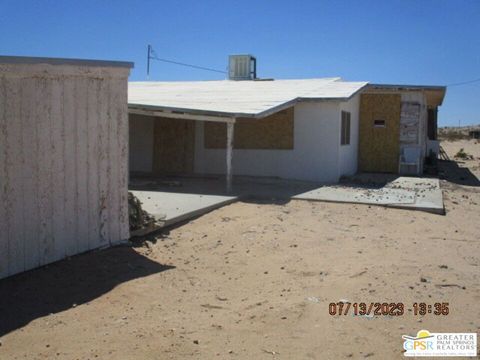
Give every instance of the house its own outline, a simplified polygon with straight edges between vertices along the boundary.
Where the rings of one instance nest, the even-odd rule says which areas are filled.
[[[128,143],[127,82],[132,63],[104,61],[0,56],[0,278],[5,277],[93,249],[117,244],[129,238],[128,201]]]
[[[424,159],[430,156],[438,156],[439,150],[439,143],[437,139],[437,118],[438,108],[442,103],[447,89],[442,86],[368,84],[362,92],[360,104],[359,159],[359,171],[368,172],[383,172],[420,175],[423,171]],[[409,155],[414,159],[404,159],[405,154]]]
[[[436,137],[437,108],[442,102],[445,92],[445,87],[385,85],[372,85],[365,82],[351,82],[336,78],[289,80],[257,79],[256,74],[256,59],[248,55],[236,55],[229,58],[229,80],[186,82],[129,82],[130,171],[132,175],[158,175],[225,174],[230,184],[232,175],[266,176],[324,182],[337,182],[341,176],[354,175],[358,171],[390,172],[409,171],[421,173],[424,158],[435,145]],[[411,155],[411,147],[418,149],[414,169],[401,168],[403,151]]]
[[[470,130],[469,133],[469,137],[473,139],[480,139],[480,130]]]

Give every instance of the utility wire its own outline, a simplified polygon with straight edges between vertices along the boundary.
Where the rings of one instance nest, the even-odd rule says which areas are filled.
[[[152,59],[163,62],[179,65],[193,68],[203,70],[220,73],[226,74],[228,72],[220,70],[206,67],[205,67],[189,64],[171,60],[160,58],[158,57],[153,49],[151,49],[151,55],[149,55],[150,59]]]
[[[480,78],[472,80],[469,81],[454,83],[446,85],[448,87],[464,85],[473,83],[478,82],[480,81]]]

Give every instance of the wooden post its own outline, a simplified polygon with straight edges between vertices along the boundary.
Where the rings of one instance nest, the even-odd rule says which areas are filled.
[[[227,124],[227,135],[226,158],[226,166],[227,170],[226,177],[226,185],[227,193],[230,193],[232,190],[232,162],[233,148],[234,126],[234,122],[230,122],[228,123]]]

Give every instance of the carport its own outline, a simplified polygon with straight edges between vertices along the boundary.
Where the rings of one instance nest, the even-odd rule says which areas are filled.
[[[195,112],[189,112],[163,108],[159,107],[144,105],[139,105],[137,104],[133,105],[129,104],[129,115],[132,114],[163,118],[172,119],[190,120],[194,121],[224,123],[226,124],[227,131],[226,138],[226,156],[225,160],[226,164],[226,187],[227,193],[230,193],[232,188],[232,164],[233,148],[234,126],[236,119],[234,116],[214,115]]]

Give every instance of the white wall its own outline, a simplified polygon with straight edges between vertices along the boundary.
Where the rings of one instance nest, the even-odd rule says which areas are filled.
[[[252,150],[234,149],[233,154],[233,171],[234,175],[274,176],[289,179],[295,179],[328,182],[338,182],[339,174],[338,161],[339,157],[340,127],[339,103],[331,101],[320,102],[302,103],[295,105],[294,114],[294,150]],[[196,123],[195,172],[202,174],[226,174],[225,149],[204,149],[204,125],[201,121]]]
[[[0,278],[40,266],[88,250],[121,242],[129,237],[128,202],[127,198],[128,162],[127,80],[129,68],[36,64],[31,65],[9,64],[0,64]]]
[[[154,117],[148,116],[135,115],[129,114],[129,132],[130,136],[129,151],[129,163],[130,171],[141,172],[151,172],[153,164],[154,130]]]
[[[349,100],[340,104],[339,121],[341,125],[341,111],[345,111],[350,112],[351,116],[350,133],[350,144],[348,145],[339,145],[339,177],[346,174],[346,176],[353,175],[357,172],[358,164],[359,129],[359,117],[360,97],[359,93]],[[340,138],[338,143],[340,144]]]
[[[401,102],[415,102],[420,104],[420,111],[419,132],[418,145],[421,149],[420,174],[423,172],[424,157],[428,154],[427,151],[427,142],[428,136],[427,131],[428,121],[428,117],[427,100],[425,94],[421,91],[406,91],[401,93]],[[400,144],[401,151],[405,145]]]

